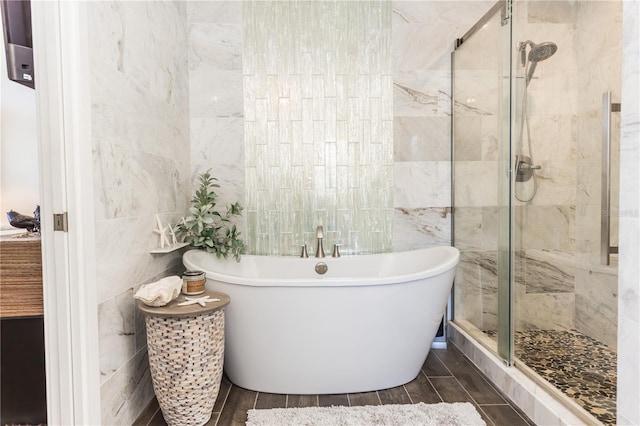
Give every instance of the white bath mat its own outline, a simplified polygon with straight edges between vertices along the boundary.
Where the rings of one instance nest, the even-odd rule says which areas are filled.
[[[487,425],[471,403],[447,403],[429,404],[419,403],[417,404],[403,404],[372,406],[362,406],[346,407],[342,406],[293,408],[259,409],[248,410],[247,426],[360,426],[376,425],[419,426],[429,425],[438,426],[448,425],[453,426],[483,426]]]

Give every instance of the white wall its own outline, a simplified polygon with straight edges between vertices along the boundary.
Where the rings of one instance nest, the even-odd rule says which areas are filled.
[[[24,214],[31,215],[39,201],[38,153],[37,148],[35,90],[9,80],[7,74],[7,67],[4,49],[0,54],[0,72],[1,76],[0,95],[1,110],[0,115],[1,166],[0,216],[0,229],[11,228],[7,221],[6,212],[12,209]],[[2,46],[5,46],[2,35]]]

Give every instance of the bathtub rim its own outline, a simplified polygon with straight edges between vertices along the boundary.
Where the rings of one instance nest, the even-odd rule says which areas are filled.
[[[213,254],[197,249],[190,249],[183,254],[182,261],[185,267],[205,272],[207,279],[214,280],[231,284],[259,287],[336,287],[385,285],[403,283],[438,276],[457,266],[460,259],[460,252],[455,246],[440,246],[395,252],[361,255],[347,255],[337,259],[328,257],[324,258],[314,258],[300,259],[295,256],[277,256],[243,255],[243,257],[263,258],[272,257],[282,258],[292,262],[305,262],[309,264],[311,269],[317,262],[324,262],[328,264],[335,262],[347,261],[352,257],[365,257],[399,255],[410,253],[415,256],[416,252],[447,251],[447,256],[437,265],[425,270],[408,274],[384,276],[352,277],[326,277],[319,275],[301,278],[271,278],[249,277],[218,272],[206,267],[209,265],[196,265],[191,258],[197,254],[212,258],[214,262],[235,262],[235,259],[220,259]]]

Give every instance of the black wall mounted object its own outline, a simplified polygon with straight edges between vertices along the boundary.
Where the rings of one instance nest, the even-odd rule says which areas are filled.
[[[7,62],[8,78],[31,88],[35,88],[33,56],[32,31],[31,20],[31,7],[30,0],[0,0],[0,7],[2,14],[2,20],[5,44],[5,50]]]

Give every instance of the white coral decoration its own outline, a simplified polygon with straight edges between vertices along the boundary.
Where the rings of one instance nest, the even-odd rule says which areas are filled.
[[[134,299],[141,300],[144,304],[157,307],[165,305],[179,296],[182,286],[182,279],[177,276],[169,276],[155,282],[141,286],[134,296]]]

